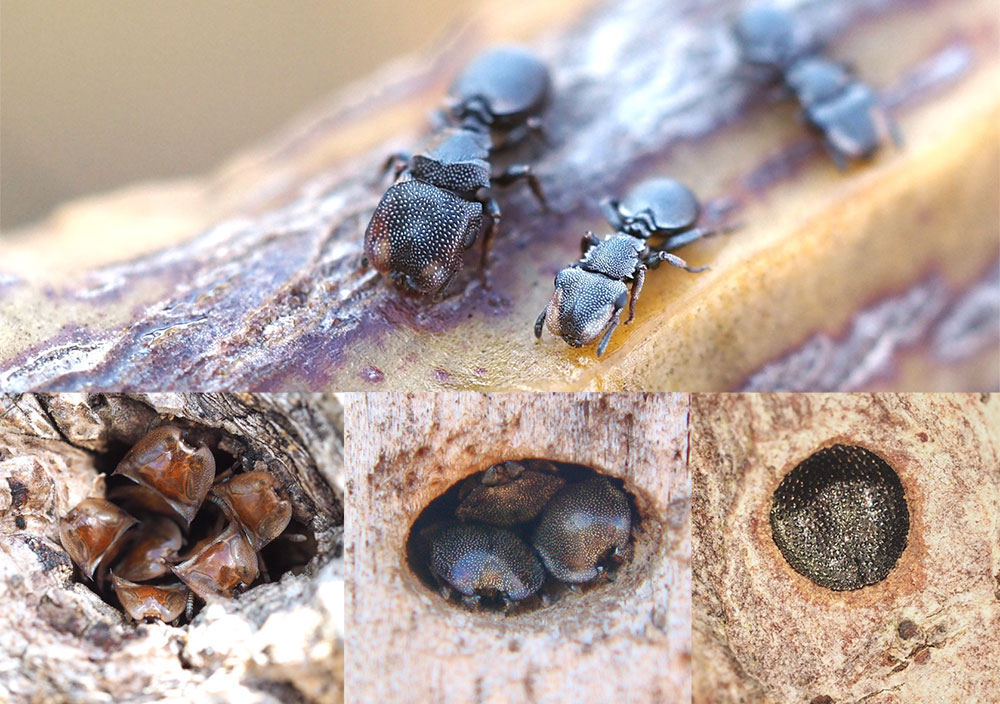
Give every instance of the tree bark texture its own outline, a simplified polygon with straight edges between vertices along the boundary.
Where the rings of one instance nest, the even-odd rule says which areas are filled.
[[[0,518],[0,593],[4,607],[0,615],[0,701],[40,703],[59,702],[341,702],[343,698],[343,446],[339,402],[323,395],[112,394],[27,394],[0,396]],[[187,428],[217,453],[228,453],[243,470],[268,470],[293,507],[293,519],[316,537],[316,554],[301,572],[250,589],[238,598],[207,604],[189,625],[136,624],[74,577],[74,568],[58,537],[58,520],[86,496],[103,496],[105,472],[150,428],[169,421]]]
[[[686,468],[687,396],[654,395],[444,394],[427,395],[355,394],[346,406],[348,472],[347,495],[352,512],[345,531],[348,572],[347,700],[360,703],[390,702],[506,702],[626,701],[636,704],[686,701],[690,695],[690,585],[689,478]],[[624,481],[624,489],[634,495],[641,522],[634,536],[634,555],[611,583],[580,594],[568,594],[552,605],[525,613],[470,612],[445,600],[416,576],[408,565],[405,548],[410,526],[425,507],[453,484],[500,461],[539,458],[584,465]]]
[[[867,704],[900,704],[912,702],[994,702],[1000,687],[1000,640],[1000,446],[1000,399],[995,395],[885,395],[695,395],[691,405],[691,463],[694,482],[693,520],[694,542],[694,703],[722,704],[741,702],[863,702]],[[886,459],[902,481],[910,517],[907,547],[884,581],[852,591],[835,591],[819,586],[793,570],[776,547],[768,520],[772,496],[782,477],[814,451],[833,443],[862,445]]]
[[[800,24],[886,97],[907,141],[900,151],[886,145],[874,161],[839,174],[794,109],[742,69],[730,26],[739,2],[629,0],[596,4],[548,0],[519,8],[489,0],[464,30],[451,32],[427,55],[403,60],[352,87],[262,147],[247,152],[207,179],[135,189],[65,207],[47,221],[1,245],[0,386],[10,389],[470,389],[962,389],[1000,386],[1000,251],[997,212],[1000,119],[998,21],[992,0],[843,0],[837,3],[792,0],[786,4]],[[387,183],[375,177],[388,152],[417,150],[430,133],[425,114],[440,103],[450,80],[480,48],[501,41],[524,41],[549,63],[555,92],[544,117],[548,142],[529,144],[504,159],[529,161],[541,180],[553,209],[544,213],[520,186],[498,194],[505,214],[484,275],[477,275],[475,251],[444,301],[435,302],[402,295],[361,263],[363,231]],[[665,268],[650,273],[632,324],[619,328],[603,361],[547,335],[536,344],[531,326],[551,294],[553,274],[577,259],[582,233],[607,230],[597,204],[654,174],[680,178],[710,204],[705,222],[739,221],[739,231],[689,246],[682,256],[712,271],[696,276]]]

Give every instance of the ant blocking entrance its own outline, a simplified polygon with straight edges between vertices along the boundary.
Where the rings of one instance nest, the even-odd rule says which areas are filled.
[[[863,447],[837,444],[817,451],[800,463],[784,477],[773,496],[770,518],[774,542],[791,567],[817,585],[837,591],[857,590],[885,579],[906,548],[909,527],[909,513],[903,487],[898,475],[885,459]]]
[[[112,606],[119,607],[135,621],[188,622],[202,602],[218,598],[232,598],[259,583],[276,580],[284,573],[302,568],[316,553],[316,539],[306,527],[292,520],[292,507],[274,475],[264,469],[240,470],[244,463],[222,447],[240,454],[240,443],[212,429],[176,423],[153,427],[131,447],[116,445],[94,462],[105,474],[106,498],[88,497],[75,506],[60,521],[60,540],[80,572],[82,581]]]
[[[449,601],[469,609],[519,614],[541,608],[572,593],[594,590],[613,580],[631,559],[634,537],[639,518],[634,497],[624,490],[622,481],[581,465],[530,458],[496,464],[456,483],[429,504],[413,523],[407,541],[407,564],[423,583]]]

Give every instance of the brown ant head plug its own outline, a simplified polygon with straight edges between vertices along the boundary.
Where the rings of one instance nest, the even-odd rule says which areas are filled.
[[[215,460],[209,449],[203,445],[193,447],[184,441],[180,429],[174,426],[162,426],[147,433],[129,452],[118,465],[114,474],[122,475],[159,494],[189,526],[212,485],[215,475]]]
[[[292,509],[289,502],[280,498],[275,492],[273,476],[269,472],[259,470],[236,475],[226,481],[217,483],[212,489],[209,498],[221,508],[228,518],[238,524],[254,550],[259,550],[283,532],[291,519]]]
[[[229,597],[249,586],[259,575],[257,555],[250,543],[235,524],[230,524],[219,537],[191,558],[171,570],[202,599],[220,596]]]
[[[139,584],[123,579],[112,573],[111,577],[113,588],[124,610],[136,621],[149,621],[158,620],[168,623],[176,620],[184,613],[188,598],[188,588],[182,584],[161,585]]]
[[[120,549],[122,537],[137,521],[134,517],[105,499],[97,498],[87,498],[71,510],[61,521],[59,530],[61,542],[73,561],[89,579],[93,581],[95,571],[102,562],[111,562]]]

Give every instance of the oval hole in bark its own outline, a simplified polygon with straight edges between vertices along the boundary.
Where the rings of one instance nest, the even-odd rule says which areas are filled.
[[[544,569],[544,582],[537,593],[508,605],[497,594],[482,594],[476,607],[465,602],[466,608],[520,615],[541,608],[550,603],[603,587],[630,564],[637,527],[640,523],[635,497],[625,490],[621,479],[602,474],[589,467],[534,458],[527,458],[501,463],[466,477],[454,484],[427,505],[411,526],[406,543],[406,560],[411,570],[428,589],[440,594],[442,583],[431,571],[431,539],[442,530],[454,525],[473,526],[489,525],[513,533],[538,557],[538,553],[532,546],[532,536],[546,508],[561,490],[600,477],[607,481],[612,489],[624,495],[627,513],[631,526],[625,548],[618,557],[609,553],[598,561],[606,573],[588,582],[572,586],[556,578],[548,569]],[[541,474],[554,479],[555,485],[548,497],[550,483],[534,478],[525,491],[515,491],[513,501],[508,494],[489,494],[483,487],[483,482],[498,481],[509,488],[526,477],[524,473],[513,479],[505,467],[511,464],[521,465],[521,471]],[[522,515],[533,507],[524,508],[538,495],[542,504],[539,514],[525,520]],[[463,607],[462,595],[450,587],[448,601],[459,608]],[[506,516],[513,522],[508,525],[495,525]]]
[[[900,479],[888,462],[873,452],[862,447],[837,444],[817,451],[799,464],[785,476],[773,495],[770,517],[773,540],[790,566],[816,584],[836,591],[855,590],[882,581],[895,565],[906,546],[909,527],[909,513]]]

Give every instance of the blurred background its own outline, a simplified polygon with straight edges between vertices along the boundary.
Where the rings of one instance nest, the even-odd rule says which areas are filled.
[[[0,229],[9,230],[41,218],[63,201],[139,181],[198,175],[211,170],[236,151],[271,133],[295,114],[397,55],[417,50],[441,40],[477,4],[444,0],[350,2],[346,0],[275,0],[248,2],[241,0],[87,0],[0,0]]]

